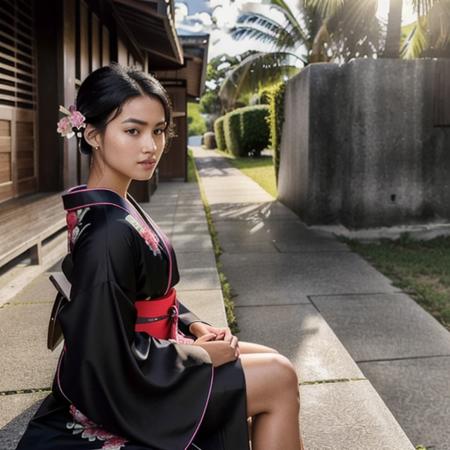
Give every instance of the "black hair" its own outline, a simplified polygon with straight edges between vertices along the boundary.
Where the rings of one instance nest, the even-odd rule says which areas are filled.
[[[166,148],[174,135],[173,113],[170,99],[165,89],[159,81],[151,75],[140,70],[123,66],[116,62],[102,67],[90,73],[80,85],[76,99],[76,109],[84,115],[86,124],[91,124],[99,133],[103,133],[108,123],[121,113],[124,102],[133,97],[147,95],[160,101],[164,109],[165,119],[167,125],[164,131],[166,138]],[[80,152],[92,156],[92,146],[85,140],[83,132],[86,129],[82,129],[81,137],[77,138]],[[109,115],[117,109],[116,113],[108,120]]]

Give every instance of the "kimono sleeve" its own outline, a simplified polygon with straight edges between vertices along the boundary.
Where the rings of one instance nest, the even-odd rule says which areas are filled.
[[[206,324],[211,325],[210,323],[206,322],[199,318],[196,314],[191,311],[178,299],[179,305],[179,323],[178,325],[180,330],[185,334],[190,334],[189,327],[192,323],[197,322],[201,322]]]
[[[58,386],[62,395],[90,419],[110,432],[132,441],[163,450],[185,449],[192,441],[200,425],[210,397],[214,371],[211,360],[207,352],[199,346],[178,343],[134,332],[136,313],[133,300],[135,287],[135,245],[133,234],[127,225],[118,221],[110,223],[104,220],[102,224],[94,224],[81,235],[75,246],[73,258],[71,302],[66,305],[59,315],[66,343],[58,373]],[[146,339],[145,352],[138,355],[133,349],[138,339]]]

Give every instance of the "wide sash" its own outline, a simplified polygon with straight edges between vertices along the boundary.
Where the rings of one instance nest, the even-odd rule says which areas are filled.
[[[172,287],[168,294],[164,296],[147,300],[139,300],[135,301],[135,306],[137,310],[137,316],[135,326],[135,332],[145,332],[150,335],[162,339],[177,339],[178,321],[178,301],[176,297],[176,290]]]

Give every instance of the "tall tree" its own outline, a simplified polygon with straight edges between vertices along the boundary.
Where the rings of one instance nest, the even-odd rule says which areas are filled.
[[[421,57],[450,57],[450,0],[412,0],[413,6],[417,14],[417,21],[412,27],[401,47],[401,57],[410,59]]]
[[[400,58],[400,50],[401,30],[402,18],[403,0],[390,0],[388,20],[386,38],[385,48],[383,56],[387,58]]]
[[[377,0],[300,0],[297,9],[291,8],[284,0],[267,0],[264,5],[252,4],[239,18],[237,24],[231,34],[236,40],[250,38],[266,43],[271,46],[273,50],[254,55],[242,61],[225,79],[219,93],[223,102],[232,107],[235,100],[242,93],[265,84],[271,84],[285,77],[289,77],[298,72],[299,67],[314,62],[335,60],[343,62],[357,56],[372,56],[378,49],[380,30],[379,24],[376,18]]]

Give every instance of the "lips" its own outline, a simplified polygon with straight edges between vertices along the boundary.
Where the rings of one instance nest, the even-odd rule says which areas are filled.
[[[156,161],[147,160],[145,161],[137,163],[142,166],[145,170],[149,170],[153,168],[156,164]]]

